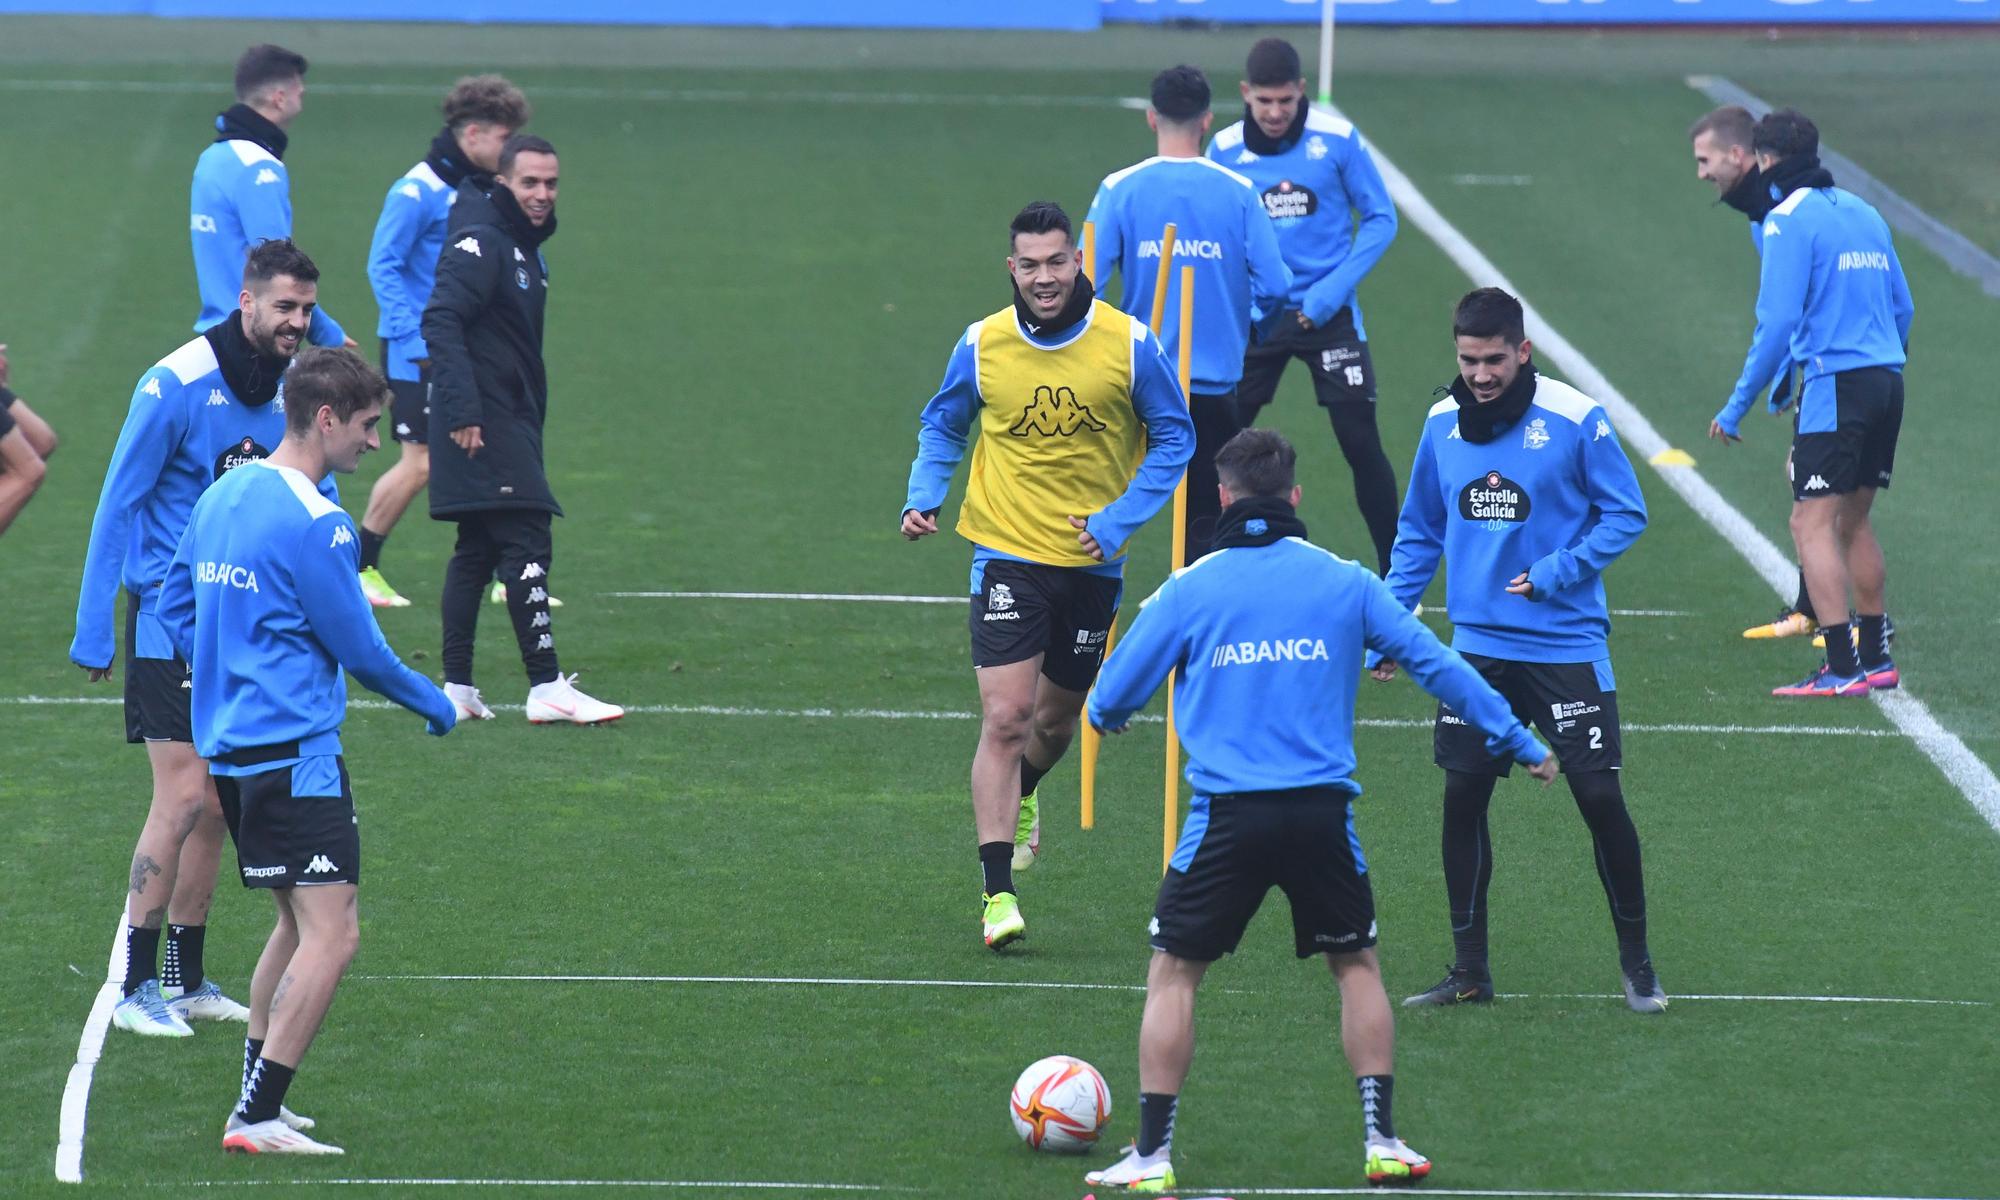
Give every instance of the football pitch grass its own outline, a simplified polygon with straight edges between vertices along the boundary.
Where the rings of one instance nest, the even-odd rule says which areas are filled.
[[[420,1180],[619,1181],[716,1196],[749,1183],[1030,1199],[1069,1195],[1137,1129],[1135,1042],[1160,835],[1161,726],[1106,742],[1095,831],[1077,831],[1073,755],[1042,786],[1045,858],[1020,880],[1029,939],[1001,956],[981,947],[965,775],[977,729],[958,606],[613,595],[704,591],[952,596],[964,590],[964,543],[894,536],[918,412],[964,324],[1005,304],[1004,223],[1026,199],[1055,197],[1080,215],[1101,175],[1152,153],[1141,115],[1116,103],[1175,60],[1208,68],[1222,109],[1253,31],[1000,36],[278,26],[0,18],[7,277],[0,312],[16,386],[63,435],[46,488],[0,545],[9,650],[1,659],[0,1193],[52,1195],[58,1104],[103,967],[148,786],[143,753],[122,746],[116,686],[89,688],[65,657],[87,524],[134,378],[189,334],[186,181],[238,48],[269,36],[314,59],[289,162],[300,241],[323,267],[322,301],[373,352],[365,250],[384,189],[423,151],[441,91],[459,74],[498,66],[526,88],[565,166],[549,313],[551,478],[570,515],[556,530],[557,646],[588,691],[636,710],[612,729],[528,728],[515,710],[435,742],[405,713],[357,707],[345,735],[366,850],[361,950],[290,1100],[346,1158],[246,1162],[217,1150],[242,1051],[238,1026],[166,1043],[111,1033],[90,1096],[86,1188],[190,1194],[199,1185],[384,1179],[361,1194],[437,1194]],[[1674,1007],[1657,1020],[1627,1013],[1587,836],[1564,789],[1508,782],[1496,798],[1492,932],[1499,1005],[1398,1014],[1398,1131],[1436,1161],[1435,1190],[2000,1196],[2000,960],[1991,931],[2000,835],[1874,703],[1782,703],[1765,694],[1811,665],[1806,647],[1737,637],[1778,604],[1740,555],[1641,463],[1652,525],[1607,580],[1613,620],[1629,799],[1646,848],[1653,950]],[[1815,115],[1830,143],[1990,250],[2000,241],[1986,119],[1999,99],[1988,38],[1344,33],[1336,100],[1376,145],[1768,537],[1785,547],[1784,424],[1757,411],[1731,450],[1701,438],[1741,364],[1756,276],[1743,222],[1693,180],[1683,130],[1708,104],[1683,77],[1714,73]],[[1991,686],[2000,549],[1992,514],[1991,328],[2000,302],[1899,237],[1918,308],[1897,482],[1879,506],[1905,683],[1984,763],[2000,761]],[[1295,962],[1278,897],[1206,984],[1175,1150],[1185,1195],[1360,1186],[1358,1118],[1325,967]],[[1406,680],[1362,688],[1358,819],[1380,910],[1385,978],[1397,998],[1431,984],[1448,958],[1426,697]],[[1469,280],[1410,220],[1361,293],[1380,379],[1383,440],[1403,480],[1432,389],[1450,378],[1448,311]],[[1083,1056],[1107,1075],[1116,1108],[1105,1152],[1070,1160],[1025,1151],[1002,1111],[1014,1075],[1047,1053]],[[1366,547],[1343,461],[1296,368],[1267,420],[1297,440],[1313,539],[1348,556]],[[414,513],[389,542],[384,572],[417,606],[381,614],[391,644],[434,673],[447,530]],[[210,919],[209,973],[243,998],[269,906],[224,878]],[[485,611],[479,677],[491,700],[524,694],[505,619]],[[1165,572],[1163,519],[1136,543],[1127,607]],[[355,513],[393,449],[342,483]]]

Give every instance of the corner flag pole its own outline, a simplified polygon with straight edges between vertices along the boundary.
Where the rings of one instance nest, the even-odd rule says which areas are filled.
[[[1166,682],[1167,698],[1165,742],[1164,821],[1162,875],[1169,867],[1175,845],[1178,820],[1178,796],[1180,752],[1174,712],[1175,673],[1170,671]],[[1194,267],[1183,265],[1180,277],[1180,333],[1178,341],[1178,377],[1182,395],[1191,404],[1190,394],[1194,304]],[[1186,549],[1187,477],[1185,471],[1174,494],[1173,512],[1171,570],[1178,570],[1185,565]]]
[[[1080,755],[1080,825],[1085,830],[1094,829],[1096,773],[1101,737],[1086,719],[1082,728]],[[1161,239],[1160,262],[1157,274],[1150,326],[1157,338],[1164,320],[1169,271],[1176,239],[1177,225],[1170,221],[1164,227]],[[1108,630],[1104,655],[1108,658],[1116,642],[1117,626],[1115,616]],[[1085,243],[1094,242],[1094,223],[1085,222]],[[1094,287],[1100,281],[1092,279]]]
[[[1337,0],[1322,0],[1322,13],[1318,84],[1318,100],[1323,105],[1331,105],[1331,81],[1334,53],[1335,25],[1335,7]]]

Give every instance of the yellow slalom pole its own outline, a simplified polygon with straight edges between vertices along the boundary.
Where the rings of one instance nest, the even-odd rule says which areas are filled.
[[[1080,752],[1080,825],[1085,830],[1094,829],[1096,777],[1101,737],[1087,720],[1083,723]],[[1161,252],[1150,324],[1156,337],[1160,334],[1165,316],[1166,296],[1171,259],[1176,239],[1177,224],[1170,222],[1164,226],[1161,242]],[[1115,616],[1108,631],[1104,654],[1107,661],[1117,639],[1117,622]],[[1084,222],[1085,247],[1094,242],[1094,222]],[[1085,255],[1082,260],[1087,268],[1092,261]]]
[[[1094,244],[1094,222],[1084,221],[1082,228],[1081,238],[1077,248],[1081,271],[1096,284],[1095,267],[1091,255]]]
[[[1174,712],[1175,673],[1170,671],[1166,682],[1167,698],[1165,745],[1164,820],[1162,873],[1168,870],[1175,844],[1178,820],[1178,791],[1180,779],[1180,752]],[[1178,341],[1178,378],[1183,397],[1190,398],[1194,303],[1194,267],[1182,266],[1180,280],[1180,335]],[[1185,565],[1186,545],[1187,479],[1184,473],[1175,491],[1173,509],[1171,570],[1177,570]]]

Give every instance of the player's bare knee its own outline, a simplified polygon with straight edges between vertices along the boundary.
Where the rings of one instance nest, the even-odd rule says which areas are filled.
[[[1356,951],[1336,953],[1330,951],[1324,956],[1332,974],[1341,982],[1364,979],[1369,976],[1380,977],[1379,959],[1373,946]]]
[[[982,716],[981,741],[997,749],[1012,751],[1017,754],[1025,748],[1034,727],[1032,705],[1026,702],[988,702]]]

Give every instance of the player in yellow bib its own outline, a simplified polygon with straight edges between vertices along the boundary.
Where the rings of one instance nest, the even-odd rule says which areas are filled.
[[[974,544],[970,614],[972,653],[981,698],[982,726],[970,776],[984,885],[982,933],[995,950],[1025,934],[1011,871],[1031,865],[1040,840],[1036,786],[1069,748],[1087,691],[1096,677],[1122,588],[1123,552],[1132,535],[1169,500],[1192,454],[1194,436],[1185,398],[1157,340],[1143,323],[1098,300],[1081,269],[1068,216],[1053,202],[1024,207],[1011,224],[1008,264],[1015,292],[1011,306],[969,326],[954,349],[941,388],[924,408],[900,528],[912,542],[939,530],[936,518],[975,424],[979,430],[956,530]]]

